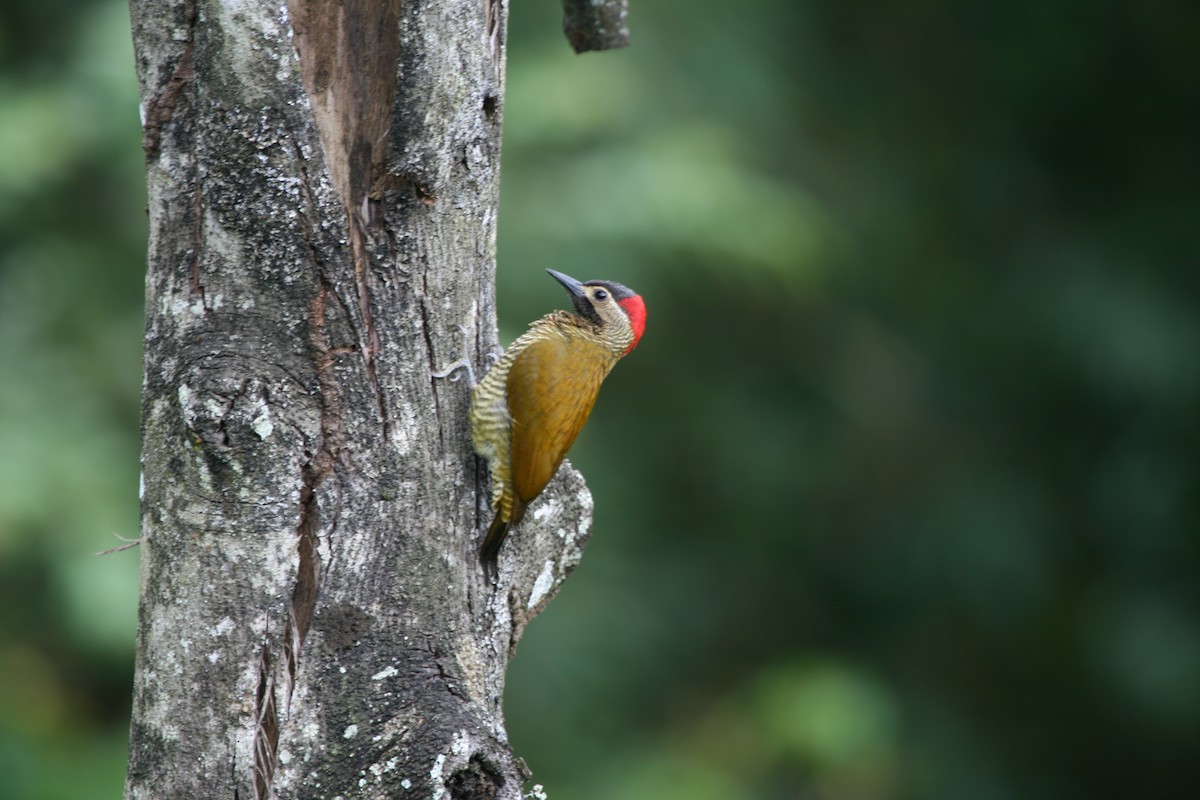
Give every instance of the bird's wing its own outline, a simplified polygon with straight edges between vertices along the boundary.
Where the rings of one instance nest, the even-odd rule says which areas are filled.
[[[512,420],[512,479],[515,492],[523,505],[533,500],[550,481],[593,408],[601,384],[611,365],[597,344],[584,340],[551,336],[530,344],[515,360],[507,380],[508,405]]]

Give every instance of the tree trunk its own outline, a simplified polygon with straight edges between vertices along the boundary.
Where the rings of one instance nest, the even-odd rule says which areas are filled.
[[[142,573],[134,704],[126,795],[130,798],[345,797],[520,798],[527,771],[507,745],[500,707],[506,664],[526,622],[547,603],[582,554],[591,500],[578,474],[565,467],[503,550],[498,583],[487,581],[476,552],[488,520],[486,470],[471,451],[465,383],[431,379],[430,371],[462,355],[464,325],[474,361],[495,341],[494,258],[507,3],[503,0],[175,0],[132,0],[132,19],[144,121],[150,224],[143,415]]]

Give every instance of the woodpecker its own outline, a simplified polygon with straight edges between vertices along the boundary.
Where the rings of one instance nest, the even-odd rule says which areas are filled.
[[[477,453],[487,461],[492,481],[491,505],[495,514],[481,549],[481,561],[491,570],[510,528],[520,522],[529,504],[542,492],[556,472],[593,408],[601,384],[618,360],[635,348],[644,332],[646,313],[644,299],[628,288],[612,281],[580,281],[553,270],[546,271],[568,291],[574,312],[555,311],[537,320],[508,348],[473,389],[469,414],[472,438]]]

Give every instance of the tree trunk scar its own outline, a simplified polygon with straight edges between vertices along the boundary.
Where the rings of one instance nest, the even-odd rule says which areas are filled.
[[[396,68],[399,58],[399,22],[400,0],[363,0],[352,4],[341,0],[288,0],[287,4],[303,79],[334,187],[350,214],[354,214],[370,189],[373,177],[384,173],[397,79]]]
[[[342,0],[288,0],[287,4],[302,74],[333,185],[345,209],[362,331],[359,345],[380,418],[384,442],[390,438],[387,408],[378,380],[375,358],[381,346],[373,316],[369,278],[371,257],[366,245],[363,227],[370,222],[359,211],[369,197],[375,176],[384,174],[389,131],[396,92],[396,66],[399,54],[399,0],[365,0],[359,3],[346,3]]]
[[[171,120],[175,107],[184,88],[195,79],[195,49],[194,40],[198,17],[197,0],[185,0],[183,8],[184,12],[186,31],[182,52],[177,60],[175,68],[165,87],[150,100],[144,112],[142,145],[147,163],[154,161],[159,155],[162,132],[163,127]]]

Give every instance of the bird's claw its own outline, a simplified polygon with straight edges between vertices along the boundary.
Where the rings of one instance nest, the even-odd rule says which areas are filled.
[[[461,374],[457,371],[462,370],[466,372],[471,383],[474,383],[473,378],[473,371],[471,366],[465,359],[461,359],[452,363],[443,369],[438,371],[431,372],[431,376],[435,378],[448,378],[452,382],[456,382],[461,378]]]
[[[462,370],[467,374],[468,384],[472,389],[475,385],[475,378],[473,368],[466,355],[468,349],[467,332],[465,326],[455,323],[454,327],[460,332],[463,340],[463,357],[450,364],[441,370],[430,372],[433,378],[448,378],[452,382],[456,382],[462,377],[458,370]]]

